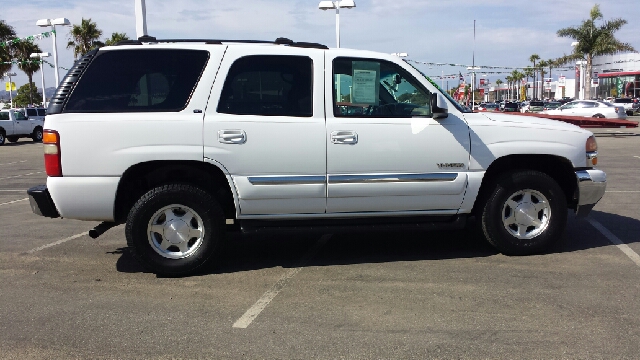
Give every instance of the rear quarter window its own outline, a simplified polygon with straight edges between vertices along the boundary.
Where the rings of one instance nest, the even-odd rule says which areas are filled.
[[[0,120],[10,120],[9,113],[10,112],[0,112]]]
[[[124,50],[106,51],[97,55],[80,79],[62,112],[178,112],[186,107],[209,58],[209,52],[204,50],[162,49],[134,49]]]

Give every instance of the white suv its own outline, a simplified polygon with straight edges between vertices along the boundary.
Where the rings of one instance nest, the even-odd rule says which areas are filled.
[[[149,38],[92,51],[77,62],[64,78],[48,108],[44,144],[47,184],[28,190],[34,212],[42,216],[104,221],[89,234],[96,237],[113,225],[124,223],[128,245],[141,263],[156,273],[175,275],[191,273],[211,259],[227,231],[251,231],[287,227],[340,230],[356,227],[461,227],[468,216],[476,215],[488,241],[505,254],[529,254],[543,251],[564,232],[568,207],[584,217],[605,192],[606,175],[593,167],[597,161],[597,143],[590,132],[559,121],[492,113],[472,113],[461,107],[431,80],[401,58],[376,52],[328,48],[319,44],[299,43],[280,38],[274,42],[238,41],[162,41]]]

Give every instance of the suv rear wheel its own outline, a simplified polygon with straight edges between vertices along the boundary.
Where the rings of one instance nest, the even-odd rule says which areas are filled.
[[[545,250],[561,237],[565,227],[567,218],[567,207],[565,195],[557,183],[546,174],[535,171],[517,171],[506,175],[498,180],[481,214],[481,221],[482,229],[487,240],[501,252],[507,255],[526,255],[538,253]]]
[[[180,276],[193,273],[211,259],[224,237],[224,219],[222,209],[213,197],[201,189],[188,185],[173,184],[154,188],[139,199],[129,213],[125,230],[128,245],[132,250],[134,257],[144,266],[156,274],[172,276]]]

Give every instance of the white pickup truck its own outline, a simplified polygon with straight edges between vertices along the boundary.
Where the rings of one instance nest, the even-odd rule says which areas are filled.
[[[42,141],[44,119],[28,119],[23,112],[12,109],[7,109],[5,110],[0,110],[0,145],[4,145],[5,139],[11,142],[15,142],[22,137],[30,137],[36,142]]]
[[[160,274],[179,275],[193,272],[212,259],[228,231],[255,231],[296,227],[309,230],[338,231],[360,228],[460,228],[469,216],[475,216],[487,240],[503,253],[522,255],[542,252],[562,236],[570,209],[585,217],[605,193],[606,174],[597,168],[597,143],[591,132],[569,124],[552,120],[493,113],[473,113],[458,105],[443,89],[403,59],[383,53],[346,49],[331,49],[319,44],[294,42],[282,37],[273,42],[207,40],[164,41],[147,37],[92,51],[80,59],[66,75],[48,107],[43,150],[48,183],[28,190],[33,211],[41,216],[104,221],[88,234],[94,238],[114,225],[126,223],[125,234],[132,253],[145,267]]]

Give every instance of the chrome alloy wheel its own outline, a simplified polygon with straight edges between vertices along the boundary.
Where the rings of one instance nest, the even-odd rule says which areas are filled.
[[[502,209],[502,221],[505,229],[515,238],[525,240],[534,238],[545,231],[549,224],[551,216],[551,207],[546,197],[540,192],[530,189],[525,189],[516,192],[509,196]]]
[[[154,213],[149,222],[147,230],[149,243],[154,250],[163,257],[171,259],[178,259],[185,258],[195,253],[202,244],[205,234],[203,220],[194,210],[186,206],[177,204],[173,204],[164,207]]]

